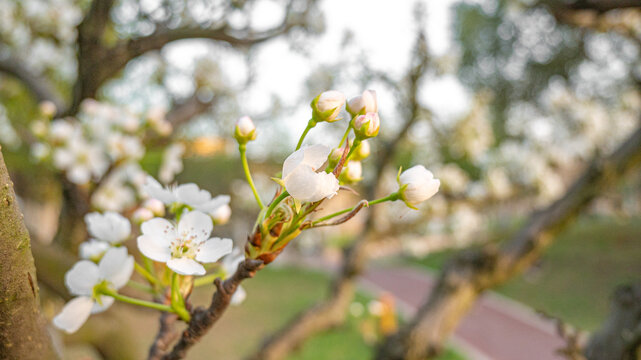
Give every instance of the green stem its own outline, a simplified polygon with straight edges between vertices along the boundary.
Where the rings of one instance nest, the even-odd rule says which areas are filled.
[[[290,194],[285,190],[275,199],[272,202],[268,208],[265,214],[264,218],[269,218],[269,217],[278,204]]]
[[[312,226],[322,222],[333,218],[340,215],[353,211],[356,207],[352,207],[328,215],[321,218],[312,222]],[[375,205],[381,203],[389,201],[394,201],[399,199],[400,195],[395,192],[385,197],[369,201],[367,206]]]
[[[239,150],[241,158],[243,169],[248,183],[252,190],[257,203],[262,210],[265,207],[259,195],[255,186],[250,172],[249,167],[246,156],[246,144],[239,144]]]
[[[145,268],[137,262],[134,262],[134,267],[137,272],[147,280],[150,284],[155,285],[158,283],[158,279],[153,275]]]
[[[300,149],[307,134],[311,129],[315,127],[317,123],[312,119],[311,118],[308,122],[308,123],[299,140],[295,150],[299,150]]]
[[[167,305],[157,303],[134,298],[119,294],[115,291],[109,288],[101,288],[96,292],[99,294],[109,296],[119,301],[125,302],[134,305],[145,307],[167,312],[175,313],[174,309]]]
[[[349,160],[350,157],[358,146],[359,146],[361,142],[362,141],[357,138],[355,138],[352,146],[350,149],[346,158],[346,161]]]
[[[180,292],[179,279],[179,275],[176,273],[172,273],[171,296],[171,307],[178,316],[185,322],[189,322],[190,318],[190,315],[185,306],[183,297]]]
[[[338,148],[342,147],[346,140],[350,132],[352,127],[351,126],[351,120],[346,130],[339,144],[338,143]]]
[[[194,280],[193,285],[194,287],[198,287],[206,285],[211,285],[216,278],[222,278],[224,274],[223,273],[222,271],[217,271],[217,272],[200,277]]]

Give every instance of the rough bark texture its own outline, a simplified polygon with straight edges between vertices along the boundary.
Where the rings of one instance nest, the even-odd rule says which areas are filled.
[[[641,358],[641,283],[635,283],[637,284],[621,286],[615,291],[611,304],[611,311],[608,317],[600,329],[595,332],[590,339],[584,351],[585,358],[589,360],[635,360]]]
[[[30,245],[30,238],[17,203],[12,184],[1,152],[0,153],[0,359],[56,359],[57,356],[46,328],[46,324],[39,311],[39,297],[36,273]]]
[[[209,308],[198,308],[191,312],[191,319],[187,328],[183,331],[180,339],[170,352],[162,357],[163,360],[176,360],[185,358],[188,350],[200,340],[208,331],[222,316],[229,305],[233,295],[242,281],[253,276],[263,265],[263,261],[247,259],[241,262],[238,267],[236,272],[229,278],[223,282],[219,278],[214,281],[217,290],[214,294]]]
[[[629,171],[641,162],[641,128],[639,128],[609,157],[594,161],[591,165],[570,188],[565,195],[542,211],[532,214],[524,227],[500,249],[490,246],[478,251],[467,252],[456,258],[446,266],[435,288],[427,301],[419,310],[415,318],[395,334],[387,338],[379,349],[376,358],[382,360],[410,360],[431,358],[439,353],[448,338],[482,292],[500,284],[520,273],[534,262],[553,240],[555,234],[561,230],[583,210],[589,202],[605,189],[613,185]]]

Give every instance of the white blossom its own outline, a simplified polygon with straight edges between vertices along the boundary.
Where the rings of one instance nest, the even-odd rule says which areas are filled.
[[[175,187],[164,187],[152,177],[148,176],[144,186],[144,190],[149,197],[162,201],[164,204],[169,205],[176,203],[187,205],[193,209],[210,214],[213,214],[221,207],[230,203],[230,199],[229,195],[220,195],[213,197],[207,190],[201,189],[195,183],[190,183],[179,185]]]
[[[155,218],[144,222],[141,226],[142,235],[137,238],[138,247],[142,254],[153,260],[166,263],[169,268],[181,275],[204,275],[206,271],[202,264],[214,262],[231,252],[233,244],[232,239],[209,238],[213,227],[211,217],[199,211],[193,211],[183,215],[176,226],[164,218]]]
[[[440,184],[439,180],[434,178],[433,174],[422,165],[417,165],[401,173],[399,180],[399,186],[401,187],[402,197],[405,202],[410,206],[414,206],[432,197],[438,192]]]
[[[106,242],[95,239],[90,239],[90,240],[83,242],[79,245],[79,255],[81,259],[96,261],[101,258],[104,253],[111,248],[110,244]]]
[[[132,256],[127,254],[126,247],[110,248],[97,265],[91,261],[83,260],[76,263],[65,275],[65,284],[70,293],[77,296],[65,305],[62,311],[53,320],[54,325],[68,333],[72,333],[78,330],[85,322],[90,314],[100,313],[110,307],[114,300],[112,297],[102,295],[96,296],[93,291],[97,285],[106,286],[114,290],[118,290],[128,282],[134,269],[134,260]]]
[[[326,198],[331,198],[336,194],[339,188],[338,181],[333,174],[322,171],[322,167],[325,163],[331,151],[329,147],[322,145],[314,145],[296,151],[289,156],[283,164],[282,175],[285,186],[290,195],[298,200],[306,202],[314,202]]]
[[[183,169],[182,157],[185,151],[184,144],[176,143],[171,145],[164,151],[163,158],[159,172],[159,179],[165,183],[168,183],[174,180],[175,176],[180,173]]]
[[[378,112],[377,98],[375,90],[365,90],[361,95],[350,99],[347,105],[347,110],[353,115],[361,113]]]
[[[56,149],[53,154],[54,164],[58,169],[65,170],[68,178],[71,182],[78,184],[84,184],[90,181],[92,177],[96,179],[101,177],[105,173],[109,166],[109,162],[100,146],[89,144],[80,136],[75,136],[69,140],[66,146]]]
[[[103,214],[93,212],[85,215],[85,221],[89,233],[93,238],[112,244],[117,244],[126,240],[131,234],[131,225],[128,219],[118,213],[112,212],[106,212]]]
[[[226,224],[229,220],[231,216],[231,211],[232,213],[231,207],[227,204],[223,204],[225,205],[220,206],[212,212],[209,214],[211,215],[213,220],[216,225],[221,225]]]

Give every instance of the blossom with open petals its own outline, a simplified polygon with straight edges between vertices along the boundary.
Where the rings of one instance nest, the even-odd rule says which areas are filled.
[[[183,215],[176,226],[168,220],[161,218],[155,218],[144,222],[141,226],[142,235],[137,238],[138,247],[143,255],[153,260],[166,263],[169,268],[181,275],[205,275],[205,269],[202,264],[214,262],[231,252],[233,244],[232,239],[209,238],[213,225],[211,217],[199,211],[193,211]]]
[[[101,295],[95,296],[94,291],[96,286],[105,286],[113,290],[118,290],[128,282],[134,269],[134,258],[127,253],[127,249],[123,247],[109,249],[98,264],[85,260],[78,261],[65,275],[65,284],[70,293],[77,296],[65,305],[62,311],[53,320],[54,325],[68,333],[72,333],[78,330],[85,322],[90,315],[104,311],[113,303],[114,299],[109,296]]]
[[[97,212],[93,212],[85,215],[85,221],[89,233],[93,238],[113,244],[117,244],[126,240],[131,234],[131,225],[128,219],[118,213],[109,211],[102,214]]]
[[[74,138],[70,139],[65,147],[57,148],[53,154],[53,158],[55,167],[66,172],[67,179],[76,184],[84,184],[88,182],[93,178],[96,179],[101,177],[107,170],[109,166],[109,161],[101,148],[93,144],[90,144],[84,139],[79,136],[74,136]]]
[[[285,161],[283,165],[282,175],[285,186],[290,195],[298,200],[306,202],[314,202],[326,198],[330,198],[336,194],[339,188],[339,183],[333,174],[322,171],[322,167],[326,162],[332,149],[323,145],[314,145],[296,151],[289,156]]]

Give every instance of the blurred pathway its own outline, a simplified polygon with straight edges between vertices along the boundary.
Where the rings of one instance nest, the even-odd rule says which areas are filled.
[[[472,360],[558,360],[563,358],[554,352],[563,346],[563,341],[556,334],[553,324],[540,318],[530,308],[498,295],[488,292],[477,302],[458,327],[453,338],[453,344],[461,350]],[[411,317],[421,305],[436,281],[429,272],[411,267],[376,267],[369,270],[362,279],[361,284],[366,290],[376,293],[387,292],[393,295],[402,314]]]

